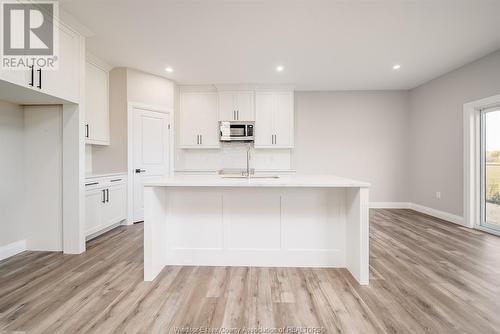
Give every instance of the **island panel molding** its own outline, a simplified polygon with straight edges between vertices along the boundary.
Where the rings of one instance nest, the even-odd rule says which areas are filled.
[[[368,284],[368,183],[329,176],[291,176],[278,179],[225,179],[218,176],[177,176],[169,179],[150,182],[145,185],[144,279],[151,282],[166,265],[293,267],[324,267],[347,268],[359,283]]]

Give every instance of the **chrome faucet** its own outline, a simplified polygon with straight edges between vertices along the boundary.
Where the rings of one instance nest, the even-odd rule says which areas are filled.
[[[246,172],[244,172],[244,175],[248,178],[250,178],[250,156],[251,144],[248,144],[246,155]]]

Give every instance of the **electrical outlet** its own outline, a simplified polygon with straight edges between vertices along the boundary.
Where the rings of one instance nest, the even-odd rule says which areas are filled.
[[[442,192],[438,191],[436,193],[436,199],[441,199],[441,193]]]

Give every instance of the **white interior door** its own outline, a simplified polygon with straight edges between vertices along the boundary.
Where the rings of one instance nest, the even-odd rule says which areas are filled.
[[[170,132],[169,125],[169,114],[144,109],[134,108],[133,113],[133,179],[133,221],[135,222],[144,220],[143,183],[154,178],[166,177],[170,174],[169,158]]]

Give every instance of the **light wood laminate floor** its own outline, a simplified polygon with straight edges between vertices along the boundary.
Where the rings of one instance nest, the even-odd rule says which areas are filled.
[[[370,210],[370,286],[359,286],[345,269],[209,267],[167,267],[154,282],[143,282],[142,224],[118,228],[88,243],[88,251],[80,256],[49,252],[26,252],[0,262],[0,333],[20,332],[41,333],[175,333],[176,329],[191,328],[194,334],[199,327],[224,328],[233,333],[229,328],[260,328],[264,334],[285,326],[308,328],[309,332],[342,333],[500,333],[500,238],[480,232],[463,228],[408,210]]]

